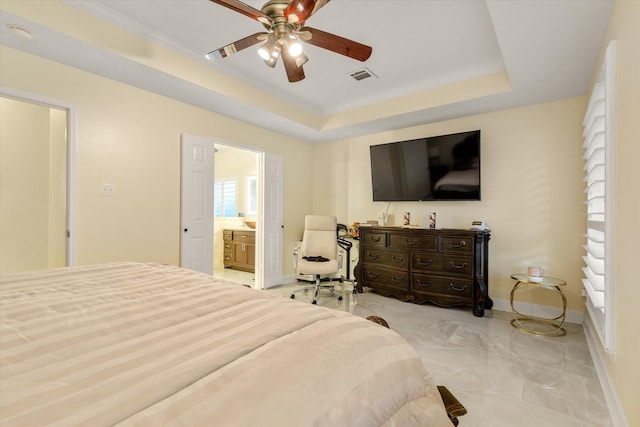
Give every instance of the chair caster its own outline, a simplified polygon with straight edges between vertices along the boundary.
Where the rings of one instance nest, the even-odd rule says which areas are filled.
[[[317,304],[317,302],[318,301],[314,300],[313,299],[312,304],[316,305],[314,304]]]
[[[338,299],[338,301],[342,301],[343,300],[343,296],[339,296]]]
[[[295,294],[291,294],[290,297],[291,299],[295,299]]]

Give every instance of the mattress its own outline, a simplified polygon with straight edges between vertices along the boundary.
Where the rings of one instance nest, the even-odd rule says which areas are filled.
[[[0,278],[0,426],[212,426],[451,426],[437,389],[413,348],[395,332],[351,314],[309,304],[217,280],[205,274],[166,265],[136,263],[116,263],[13,274]]]

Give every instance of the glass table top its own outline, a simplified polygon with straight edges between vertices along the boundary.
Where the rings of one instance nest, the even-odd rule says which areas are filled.
[[[546,276],[542,276],[540,279],[542,280],[535,280],[531,278],[525,274],[512,274],[511,278],[518,281],[527,283],[535,285],[546,286],[566,286],[566,281],[557,278]]]

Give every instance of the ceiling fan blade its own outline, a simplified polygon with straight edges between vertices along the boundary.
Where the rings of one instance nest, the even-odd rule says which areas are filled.
[[[239,40],[215,50],[208,53],[204,56],[208,59],[222,59],[227,57],[237,52],[254,45],[268,38],[268,33],[264,32],[259,32]]]
[[[284,11],[284,15],[290,24],[301,24],[309,18],[313,14],[329,2],[331,0],[292,0],[288,7]]]
[[[282,49],[281,55],[283,62],[287,75],[289,82],[297,82],[303,80],[305,76],[302,66],[298,66],[294,57],[290,55],[286,49]]]
[[[209,0],[212,2],[242,14],[260,22],[268,25],[272,25],[272,19],[267,15],[261,11],[254,8],[240,1],[236,0]]]
[[[303,27],[299,33],[301,37],[305,42],[363,62],[369,58],[372,52],[372,47],[345,38],[310,27]]]

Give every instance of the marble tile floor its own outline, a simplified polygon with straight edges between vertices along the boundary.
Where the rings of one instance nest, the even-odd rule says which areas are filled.
[[[229,268],[225,268],[218,270],[214,271],[214,277],[220,279],[242,284],[253,288],[255,280],[255,275],[252,273],[236,270]]]
[[[510,325],[512,313],[488,310],[483,318],[476,318],[468,308],[441,308],[431,305],[416,305],[381,296],[370,291],[353,296],[345,291],[343,302],[330,297],[328,291],[322,291],[318,304],[336,309],[349,311],[358,316],[378,315],[387,320],[391,328],[413,345],[437,384],[446,386],[467,408],[468,414],[460,418],[460,426],[489,427],[544,427],[548,426],[579,427],[604,427],[612,424],[581,325],[566,324],[567,335],[563,337],[541,337],[522,333]],[[289,297],[292,290],[302,287],[304,283],[295,283],[272,288],[266,291]],[[312,292],[297,294],[296,299],[302,303],[311,303]]]

